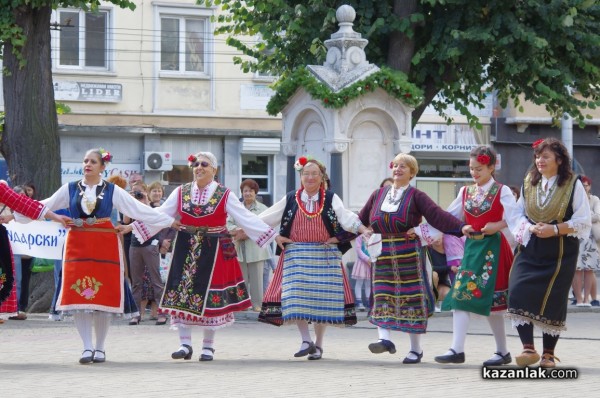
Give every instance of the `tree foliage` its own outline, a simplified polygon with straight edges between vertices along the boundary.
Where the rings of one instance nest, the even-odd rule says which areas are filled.
[[[342,4],[352,5],[358,13],[353,28],[370,41],[366,49],[368,61],[402,71],[424,92],[424,102],[413,114],[415,124],[427,105],[432,104],[442,115],[450,104],[467,116],[471,124],[478,125],[477,118],[469,113],[467,104],[483,106],[482,102],[488,92],[495,90],[502,106],[512,99],[519,107],[521,98],[546,107],[550,114],[558,118],[566,112],[581,124],[586,119],[585,108],[593,109],[600,105],[600,3],[595,0],[524,0],[516,1],[494,0],[265,0],[198,0],[199,4],[219,6],[223,12],[218,15],[216,33],[227,35],[227,43],[240,51],[244,55],[233,59],[245,71],[262,71],[285,76],[297,68],[309,64],[322,64],[326,54],[324,43],[336,29],[335,11]],[[241,36],[260,37],[254,41],[244,40]],[[571,89],[580,94],[576,99],[571,93]]]

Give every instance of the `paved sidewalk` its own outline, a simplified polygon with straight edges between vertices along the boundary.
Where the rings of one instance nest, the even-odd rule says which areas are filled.
[[[28,321],[6,321],[0,328],[0,392],[3,397],[185,397],[194,395],[208,397],[387,397],[391,396],[414,397],[495,396],[588,397],[595,395],[600,388],[600,311],[569,311],[568,322],[569,330],[563,334],[556,351],[561,367],[575,367],[580,371],[578,380],[482,380],[480,363],[494,352],[494,343],[485,319],[472,317],[466,349],[466,363],[461,365],[441,365],[434,362],[433,357],[445,353],[451,342],[451,315],[438,313],[430,320],[429,329],[423,340],[424,353],[423,364],[404,366],[401,362],[409,348],[408,335],[397,332],[391,334],[398,350],[396,355],[370,353],[366,346],[377,339],[376,329],[363,318],[357,326],[346,328],[329,328],[326,335],[323,360],[315,361],[292,357],[299,347],[300,339],[295,326],[274,327],[256,322],[256,313],[240,313],[234,326],[219,331],[216,336],[216,353],[214,362],[198,362],[202,334],[196,330],[193,337],[195,352],[192,361],[172,360],[169,354],[178,347],[177,332],[147,321],[137,326],[129,326],[125,320],[114,320],[106,344],[107,362],[103,364],[79,365],[77,361],[81,351],[80,340],[72,322],[51,322],[42,314],[30,314]],[[507,323],[508,343],[513,356],[519,353],[521,345],[515,332]],[[541,348],[541,338],[536,338],[537,345]]]

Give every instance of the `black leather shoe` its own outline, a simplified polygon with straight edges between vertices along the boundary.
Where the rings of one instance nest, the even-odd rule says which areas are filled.
[[[449,349],[453,354],[444,355],[438,356],[435,357],[434,360],[439,363],[455,363],[457,364],[466,362],[465,361],[465,356],[464,352],[460,353],[456,353],[456,351],[451,348]]]
[[[173,352],[171,356],[173,360],[174,359],[179,359],[190,360],[192,356],[193,352],[193,351],[192,347],[186,344],[182,344],[179,350],[175,352]],[[185,349],[187,349],[187,353],[186,351]]]
[[[198,361],[212,361],[213,359],[213,355],[203,354],[202,353]],[[208,350],[212,352],[214,355],[215,350],[213,348],[207,347],[203,347],[203,350]]]
[[[299,351],[294,354],[294,357],[302,357],[310,354],[314,354],[316,351],[316,347],[313,342],[305,341],[302,342],[308,344],[308,347]]]
[[[493,353],[501,358],[495,359],[490,359],[484,362],[482,366],[499,366],[508,364],[512,362],[512,358],[510,354],[510,353],[503,355],[499,352],[497,352]]]
[[[423,352],[420,353],[420,354],[416,352],[411,350],[410,352],[409,350],[409,354],[413,354],[418,357],[415,359],[409,358],[408,356],[404,358],[403,363],[404,364],[415,364],[420,363],[423,356]]]
[[[82,355],[79,360],[79,363],[82,364],[88,364],[92,362],[93,360],[93,351],[91,350],[84,350],[82,353]],[[85,356],[83,355],[87,352],[89,352],[92,354],[89,356]]]
[[[392,354],[396,353],[396,349],[394,343],[388,340],[382,339],[381,338],[378,342],[369,344],[368,349],[373,353],[380,354],[378,353],[388,352]]]
[[[308,355],[308,360],[319,360],[322,358],[323,350],[321,347],[315,345],[315,353],[312,353]]]
[[[100,350],[95,350],[93,354],[93,362],[96,363],[104,363],[106,360],[105,352]],[[101,352],[101,356],[96,355]]]

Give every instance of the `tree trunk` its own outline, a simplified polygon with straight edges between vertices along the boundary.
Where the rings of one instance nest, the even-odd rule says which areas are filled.
[[[10,177],[13,184],[34,183],[39,198],[47,197],[60,186],[60,145],[52,79],[50,25],[51,7],[32,8],[31,6],[23,6],[14,11],[16,24],[23,29],[24,45],[20,50],[25,65],[19,65],[19,60],[13,53],[13,46],[9,43],[5,43],[3,51],[4,66],[9,72],[3,76],[3,84],[5,107],[5,124],[0,149],[7,162]]]
[[[390,68],[404,72],[409,77],[412,64],[412,60],[415,50],[415,45],[414,34],[411,38],[402,32],[397,31],[390,33],[389,42],[389,47],[387,59],[387,63]],[[418,0],[394,0],[393,13],[399,18],[408,18],[418,11]],[[428,85],[425,89],[424,102],[414,110],[412,114],[412,126],[415,126],[426,108],[438,92],[431,92],[432,85]],[[411,24],[414,32],[417,24]]]

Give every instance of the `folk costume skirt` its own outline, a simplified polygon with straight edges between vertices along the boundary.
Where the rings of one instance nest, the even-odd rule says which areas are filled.
[[[234,322],[233,312],[244,310],[251,307],[251,303],[247,287],[242,275],[234,245],[230,237],[207,236],[200,233],[193,234],[183,231],[179,231],[175,240],[173,258],[169,269],[164,292],[159,306],[162,313],[170,314],[172,325],[191,325],[215,328],[226,326]]]
[[[310,242],[296,242],[287,245],[281,255],[272,280],[265,294],[258,320],[278,326],[300,320],[337,325],[353,325],[357,323],[353,297],[346,274],[341,262],[341,254],[338,248],[334,245]]]
[[[85,224],[81,227],[72,227],[68,232],[65,243],[61,281],[57,299],[56,310],[68,313],[76,311],[99,311],[130,316],[135,316],[139,314],[129,286],[124,277],[124,257],[123,246],[110,220],[89,226]]]
[[[386,329],[397,330],[417,334],[426,333],[427,319],[433,314],[434,306],[434,299],[432,287],[429,281],[428,272],[417,240],[413,240],[403,236],[382,238],[382,252],[373,267],[372,291],[373,301],[371,310],[369,314],[369,320],[372,324]]]
[[[579,250],[579,243],[577,238],[565,236],[541,239],[533,234],[527,246],[519,246],[511,272],[509,281],[508,316],[512,319],[514,324],[521,324],[530,323],[541,328],[544,332],[556,335],[566,329],[566,318],[569,292],[574,276]]]
[[[507,310],[508,278],[512,261],[512,254],[509,244],[499,232],[479,240],[469,239],[465,242],[465,249],[463,259],[451,290],[444,301],[442,310],[460,310],[482,315],[489,316],[491,312]]]

